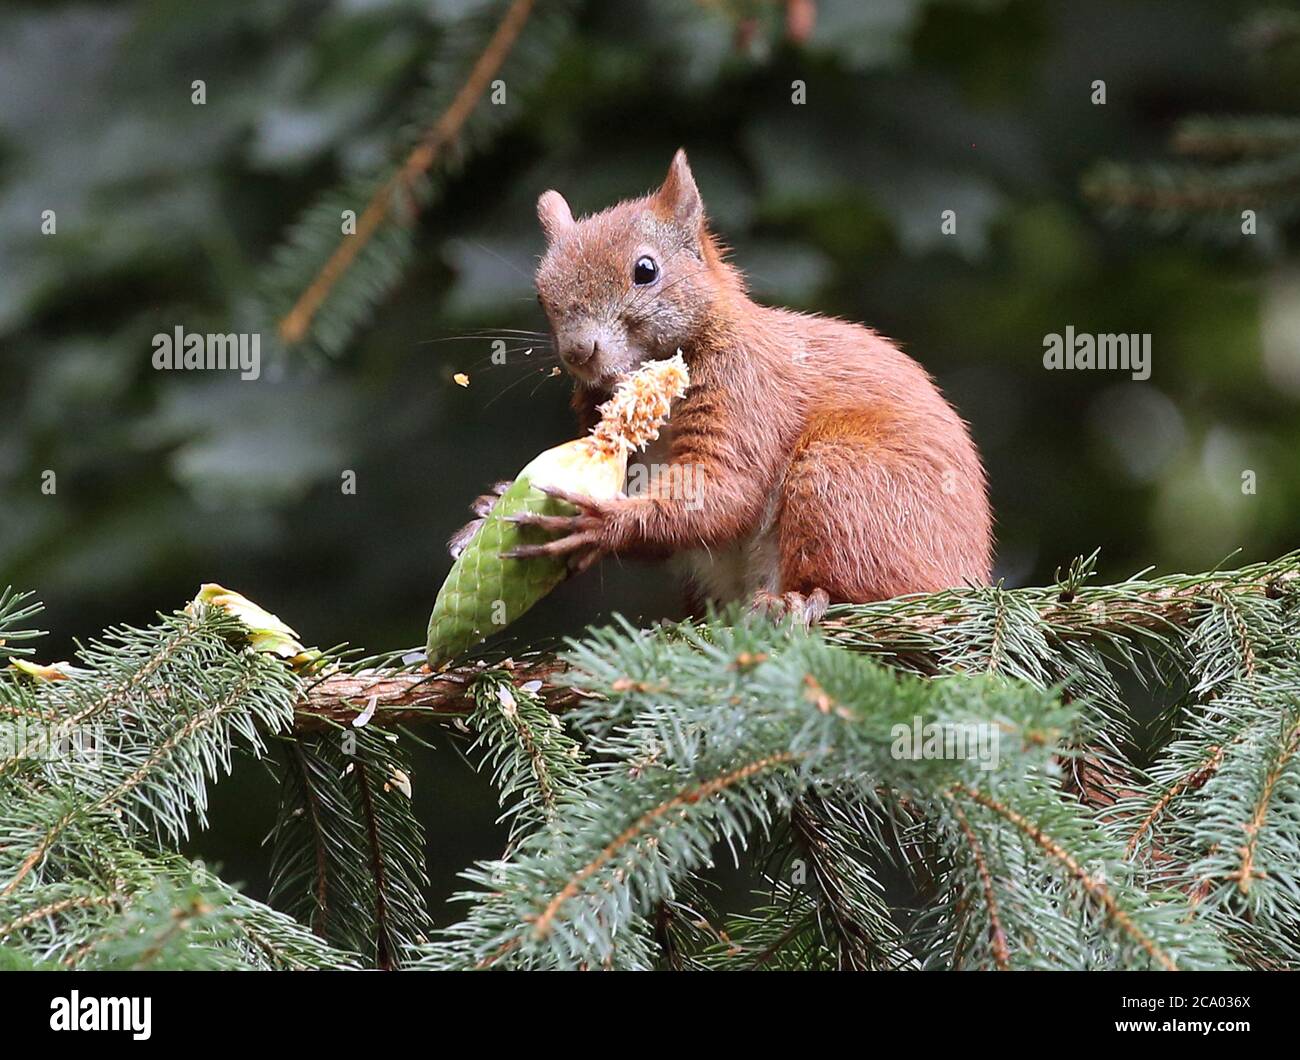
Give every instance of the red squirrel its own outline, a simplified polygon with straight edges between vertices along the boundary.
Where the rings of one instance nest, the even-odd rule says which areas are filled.
[[[574,516],[520,516],[556,536],[507,556],[565,556],[576,573],[605,555],[679,559],[696,602],[752,598],[757,606],[815,621],[829,602],[863,602],[989,580],[992,558],[992,522],[983,467],[968,430],[923,368],[889,340],[863,325],[756,304],[707,225],[703,204],[684,151],[677,151],[663,184],[653,193],[576,221],[562,195],[551,189],[539,197],[538,212],[548,245],[535,282],[560,357],[575,381],[572,403],[584,428],[591,426],[614,381],[646,360],[683,353],[690,372],[690,388],[673,408],[666,430],[642,461],[690,468],[690,475],[657,474],[642,494],[605,501],[556,492],[579,510]],[[696,487],[682,495],[683,480]]]

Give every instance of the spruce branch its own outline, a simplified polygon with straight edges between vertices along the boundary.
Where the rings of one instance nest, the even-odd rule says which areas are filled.
[[[301,683],[287,665],[248,648],[250,630],[221,609],[198,607],[166,616],[147,629],[118,628],[80,649],[78,664],[36,679],[30,671],[0,671],[0,701],[13,708],[0,717],[0,740],[5,768],[0,778],[0,922],[7,946],[16,944],[38,962],[78,967],[347,967],[355,959],[324,946],[292,921],[242,896],[201,868],[163,849],[186,836],[192,817],[204,824],[208,784],[230,770],[235,749],[261,754],[268,736],[288,728]]]
[[[915,968],[915,958],[908,952],[902,931],[893,921],[877,871],[882,839],[876,821],[871,819],[875,808],[869,797],[847,798],[842,794],[804,796],[794,804],[790,818],[798,847],[809,859],[817,895],[813,910],[824,944],[837,954],[837,968],[855,970]]]
[[[229,887],[201,866],[177,855],[158,852],[147,853],[103,832],[69,851],[60,880],[22,889],[4,902],[0,942],[19,949],[43,966],[74,968],[231,968],[292,969],[357,967],[355,957],[328,947],[295,922]]]
[[[1083,191],[1087,197],[1118,212],[1150,214],[1166,225],[1185,219],[1187,215],[1231,212],[1268,207],[1289,214],[1293,213],[1300,188],[1300,153],[1290,152],[1276,157],[1223,165],[1210,169],[1197,166],[1157,166],[1139,167],[1115,164],[1097,166],[1085,179]]]
[[[831,787],[853,784],[860,775],[891,774],[902,784],[950,770],[970,777],[971,762],[898,761],[889,752],[892,727],[925,707],[953,720],[971,718],[975,700],[1015,733],[1009,754],[1045,762],[1071,716],[1045,695],[999,678],[924,680],[892,673],[813,637],[803,641],[769,625],[710,626],[706,635],[603,630],[576,647],[570,656],[585,687],[598,689],[609,701],[577,712],[575,720],[595,752],[610,764],[576,796],[562,798],[551,830],[525,837],[509,860],[483,864],[467,875],[492,890],[470,896],[472,911],[447,944],[429,951],[430,962],[474,966],[642,966],[644,917],[655,902],[672,897],[676,879],[708,863],[708,852],[718,841],[737,846],[770,828],[776,806],[788,806],[814,779]]]
[[[1172,149],[1183,155],[1213,158],[1274,155],[1300,149],[1300,120],[1288,117],[1252,116],[1207,118],[1199,116],[1181,120],[1175,128],[1171,142]]]
[[[271,901],[335,945],[367,956],[377,967],[389,969],[402,965],[409,948],[423,941],[428,925],[424,830],[412,811],[410,767],[394,736],[371,723],[358,729],[352,727],[282,738],[282,796],[272,837]]]
[[[58,718],[58,724],[47,732],[38,732],[21,741],[17,749],[0,759],[0,778],[23,763],[47,751],[99,716],[119,711],[139,689],[148,687],[158,673],[173,660],[186,658],[186,653],[200,645],[202,620],[199,615],[183,615],[169,620],[166,635],[156,644],[132,629],[109,630],[106,638],[117,643],[105,649],[92,644],[88,651],[93,668],[95,658],[109,662],[118,679],[105,681],[82,680],[56,684],[49,694],[50,708]],[[122,660],[114,654],[119,646],[128,657]],[[22,701],[22,694],[15,694],[11,701]]]
[[[1100,163],[1083,177],[1082,193],[1116,219],[1140,219],[1166,230],[1185,226],[1220,238],[1239,235],[1240,212],[1266,210],[1280,221],[1294,217],[1300,205],[1300,123],[1288,116],[1195,116],[1178,122],[1171,137],[1171,150],[1191,162],[1163,162],[1151,164]],[[1241,35],[1240,43],[1259,52],[1272,47],[1280,24],[1261,20]]]
[[[1293,967],[1300,964],[1300,908],[1293,879],[1300,839],[1293,808],[1300,796],[1300,559],[1294,554],[1237,570],[1089,585],[1095,557],[1075,563],[1052,587],[976,588],[835,609],[812,635],[731,614],[642,630],[624,622],[589,632],[562,654],[420,672],[398,667],[395,655],[352,663],[304,651],[305,671],[250,649],[259,634],[219,608],[194,607],[143,630],[118,630],[83,650],[74,667],[0,670],[0,886],[0,943],[31,961],[79,966],[152,966],[189,958],[209,967],[378,965],[432,967],[1073,967]],[[506,855],[469,869],[468,916],[429,945],[422,840],[393,723],[467,717],[513,825]],[[234,747],[260,754],[269,743],[278,749],[284,786],[274,859],[274,899],[295,917],[253,905],[167,851],[204,812],[207,784],[229,770]],[[716,917],[698,895],[700,877],[724,850],[736,859],[757,840],[782,860],[801,850],[812,870],[807,893],[777,879],[760,909]],[[1121,671],[1180,695],[1144,772],[1130,738]],[[998,762],[898,752],[895,733],[923,721],[954,731],[982,725],[998,736]],[[893,861],[911,877],[914,909],[887,902],[876,868]],[[95,769],[63,746],[69,718],[97,733]]]
[[[534,0],[513,0],[495,32],[447,109],[392,176],[381,185],[359,217],[355,233],[343,239],[312,282],[278,325],[281,336],[288,343],[299,343],[306,335],[316,311],[360,251],[390,217],[400,193],[407,194],[416,180],[428,172],[441,153],[456,137],[512,48],[533,8]]]
[[[822,913],[814,896],[782,880],[767,879],[768,891],[761,894],[762,903],[751,911],[729,917],[724,928],[711,935],[707,944],[689,963],[692,968],[722,971],[833,971],[844,967],[842,955],[832,940],[827,937]]]
[[[481,675],[471,689],[477,708],[469,717],[469,725],[479,734],[470,752],[482,752],[484,763],[492,769],[492,779],[503,809],[502,819],[512,820],[511,841],[525,830],[544,825],[553,817],[560,795],[581,781],[583,757],[580,744],[564,732],[558,716],[548,711],[538,693],[542,687],[539,679],[517,685],[508,671],[494,670]]]
[[[1300,551],[1278,559],[1233,570],[1125,581],[1109,586],[1084,586],[1092,567],[1083,563],[1072,580],[1046,587],[961,589],[864,605],[838,605],[830,609],[820,629],[829,641],[919,674],[985,668],[996,658],[996,670],[1046,686],[1081,675],[1096,700],[1113,701],[1119,693],[1102,689],[1108,679],[1101,659],[1111,657],[1138,673],[1147,657],[1169,649],[1184,654],[1196,648],[1191,639],[1199,617],[1224,602],[1291,599],[1300,594]],[[470,689],[487,664],[470,664],[431,673],[389,667],[324,673],[309,684],[296,706],[296,728],[309,732],[326,722],[347,723],[374,697],[377,718],[394,725],[469,715],[478,707]],[[565,661],[548,655],[504,663],[516,683],[542,682],[535,693],[552,712],[572,711],[591,693],[567,674]],[[1015,642],[1008,641],[1004,627],[997,649],[992,642],[998,612],[1014,616]]]
[[[398,668],[364,668],[354,671],[336,670],[322,674],[308,684],[296,706],[295,726],[299,732],[317,731],[330,725],[348,724],[374,700],[376,720],[387,726],[469,717],[478,707],[473,685],[485,674],[485,666],[473,664],[434,673]],[[575,707],[582,699],[582,690],[552,682],[566,669],[563,663],[553,658],[543,658],[495,663],[520,685],[541,682],[534,694],[551,710],[558,712]]]
[[[4,745],[14,749],[0,763],[0,779],[20,772],[29,797],[1,820],[0,897],[10,896],[49,855],[73,824],[101,818],[115,820],[119,827],[178,840],[187,834],[191,814],[205,821],[207,783],[230,770],[233,749],[241,744],[256,756],[264,749],[264,734],[288,727],[299,686],[295,675],[280,663],[253,652],[230,649],[245,634],[242,626],[228,615],[210,608],[163,617],[152,630],[119,629],[81,651],[84,667],[74,676],[42,685],[42,703],[59,718],[52,726],[34,732],[25,727]]]
[[[1020,831],[1050,858],[1059,863],[1071,880],[1079,885],[1089,897],[1100,905],[1109,922],[1135,942],[1164,970],[1176,970],[1178,966],[1171,956],[1134,922],[1134,917],[1123,906],[1113,890],[1100,878],[1084,869],[1075,856],[1036,822],[987,794],[971,788],[955,788],[949,797],[964,797],[989,809]],[[982,867],[981,876],[982,884],[989,881],[988,870]],[[963,825],[968,828],[967,819],[963,814]]]
[[[7,586],[0,591],[0,667],[16,656],[30,655],[33,649],[16,646],[23,642],[37,639],[42,635],[39,631],[20,627],[42,611],[42,606],[34,600],[34,594],[27,592],[20,593]]]
[[[967,842],[978,879],[988,923],[988,940],[995,968],[1007,971],[1010,967],[1010,955],[1005,931],[998,908],[998,895],[989,866],[990,857],[985,853],[980,837],[976,833],[960,803],[949,793],[952,809],[958,829]]]
[[[1300,905],[1295,899],[1293,866],[1300,851],[1300,830],[1292,813],[1300,778],[1295,752],[1300,714],[1300,625],[1293,596],[1228,597],[1213,593],[1210,606],[1202,612],[1189,636],[1189,693],[1174,719],[1172,738],[1149,771],[1149,780],[1116,802],[1110,827],[1127,831],[1127,853],[1153,883],[1182,890],[1201,915],[1211,918],[1242,960],[1255,967],[1293,966],[1297,958]]]
[[[496,20],[481,27],[478,14],[446,26],[439,60],[433,64],[435,84],[416,108],[424,128],[411,145],[403,161],[384,176],[354,178],[307,209],[292,228],[262,277],[268,310],[276,319],[276,333],[287,347],[309,343],[329,354],[338,353],[372,312],[376,303],[398,282],[415,250],[414,231],[419,214],[433,201],[437,178],[449,169],[454,147],[462,154],[502,124],[505,107],[482,107],[483,97],[511,58],[511,93],[526,91],[549,67],[567,27],[568,2],[548,0],[544,11],[534,15],[535,0],[509,0]],[[352,231],[340,234],[340,216],[364,202]],[[443,89],[448,69],[459,84],[453,94]],[[475,56],[466,68],[464,56]],[[529,36],[523,33],[532,18]]]

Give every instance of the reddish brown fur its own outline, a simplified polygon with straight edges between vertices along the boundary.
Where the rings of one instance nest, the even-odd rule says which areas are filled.
[[[691,172],[680,152],[663,187],[653,195],[574,222],[561,197],[549,191],[539,204],[551,246],[539,270],[538,287],[566,362],[579,381],[573,400],[580,419],[588,424],[614,377],[648,357],[670,356],[680,346],[691,370],[691,387],[672,412],[668,460],[698,465],[702,483],[697,505],[652,489],[647,496],[590,507],[570,546],[653,558],[696,550],[705,565],[732,549],[740,556],[735,593],[762,588],[783,592],[825,589],[833,601],[865,601],[989,580],[993,537],[983,468],[967,429],[924,370],[890,341],[861,325],[757,305],[707,229]],[[631,263],[649,247],[664,268],[657,290],[632,287]]]

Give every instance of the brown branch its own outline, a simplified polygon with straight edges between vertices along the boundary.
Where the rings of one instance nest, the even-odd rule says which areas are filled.
[[[952,795],[947,794],[959,826],[968,844],[979,876],[989,920],[988,926],[993,957],[998,970],[1004,971],[1010,968],[1010,956],[1005,932],[1002,926],[992,877],[981,844],[964,811]]]
[[[1274,796],[1276,787],[1297,749],[1297,744],[1300,740],[1300,723],[1296,723],[1288,732],[1282,743],[1279,753],[1267,776],[1250,821],[1245,827],[1247,842],[1239,851],[1242,858],[1240,867],[1233,875],[1242,894],[1248,894],[1252,878],[1263,875],[1255,867],[1259,838]]]
[[[761,951],[749,967],[750,970],[758,970],[768,963],[784,946],[798,936],[800,932],[806,930],[808,925],[806,916],[791,924],[782,934]]]
[[[1239,643],[1245,676],[1248,678],[1254,675],[1257,663],[1256,653],[1251,640],[1249,628],[1235,604],[1218,586],[1212,586],[1206,591],[1206,596],[1221,607],[1225,612]]]
[[[534,5],[534,0],[514,0],[451,103],[397,171],[379,188],[359,218],[354,233],[345,236],[308,287],[280,322],[278,328],[281,338],[289,344],[300,342],[308,332],[317,312],[337,283],[390,215],[401,191],[407,190],[432,167],[444,149],[454,141],[514,46]]]
[[[1300,586],[1300,556],[1293,555],[1243,571],[1214,574],[1185,585],[1136,582],[1094,589],[1080,589],[1072,600],[1062,601],[1054,589],[1011,589],[1007,594],[1026,599],[1037,611],[1053,641],[1084,641],[1103,636],[1126,637],[1139,632],[1160,633],[1189,628],[1204,608],[1240,597],[1273,596]],[[352,722],[373,696],[377,699],[375,719],[394,725],[469,715],[476,707],[469,688],[486,666],[464,666],[436,674],[374,669],[353,674],[335,673],[315,682],[297,707],[297,728],[304,731]],[[989,590],[964,590],[834,608],[818,628],[834,644],[878,655],[935,655],[951,645],[946,640],[971,613],[968,604]],[[547,708],[558,713],[576,706],[587,696],[564,682],[565,664],[552,656],[500,664],[519,683],[541,680],[537,694]],[[951,601],[951,609],[937,612],[935,603],[944,597]]]
[[[1300,145],[1300,140],[1292,130],[1278,126],[1234,129],[1216,128],[1204,125],[1189,125],[1176,131],[1171,140],[1171,149],[1177,153],[1188,156],[1217,159],[1245,156],[1274,155],[1293,150]]]
[[[47,832],[28,855],[24,859],[15,875],[5,887],[0,890],[0,898],[7,898],[40,862],[53,844],[63,832],[79,815],[79,810],[71,810],[64,813]]]
[[[1094,180],[1085,184],[1084,193],[1091,200],[1118,207],[1151,211],[1195,212],[1234,211],[1246,208],[1254,208],[1292,197],[1300,183],[1300,176],[1289,174],[1242,187],[1228,188],[1216,185],[1210,175],[1190,175],[1178,186],[1159,186],[1141,183],[1141,178],[1123,178],[1119,180]]]
[[[987,673],[993,673],[1000,670],[1005,653],[1003,646],[1005,623],[1007,615],[1007,609],[1005,599],[999,591],[990,642],[989,657],[986,668]]]
[[[504,703],[498,703],[498,710],[514,730],[516,737],[528,757],[546,816],[551,816],[555,808],[558,794],[537,735],[518,709],[506,710]]]
[[[1136,925],[1103,881],[1087,872],[1069,852],[1035,823],[1010,807],[973,788],[958,786],[951,790],[960,793],[993,812],[1018,829],[1048,855],[1060,863],[1085,892],[1099,904],[1108,918],[1125,934],[1135,941],[1153,960],[1170,972],[1178,969],[1173,959]]]
[[[539,937],[545,936],[550,930],[552,922],[561,907],[580,892],[582,884],[616,856],[621,849],[634,841],[654,823],[671,812],[699,803],[754,775],[775,767],[795,761],[799,756],[793,752],[783,752],[762,758],[681,792],[643,814],[638,819],[603,848],[596,857],[577,872],[551,900],[534,924],[534,933]]]
[[[0,703],[0,714],[23,721],[34,719],[40,722],[50,724],[59,723],[61,716],[53,710],[45,710],[38,707],[27,708],[7,703]]]
[[[324,831],[320,818],[320,801],[306,764],[304,752],[299,742],[286,739],[285,743],[292,768],[296,771],[303,790],[303,800],[309,816],[314,854],[316,884],[315,889],[315,907],[309,925],[318,937],[325,938],[330,906],[328,862],[323,839]]]
[[[1294,554],[1252,570],[1211,574],[1185,585],[1163,585],[1157,582],[1135,582],[1078,591],[1073,600],[1058,599],[1053,590],[1040,588],[1006,590],[1010,595],[1024,597],[1035,609],[1051,637],[1060,642],[1089,640],[1104,635],[1126,636],[1135,632],[1160,633],[1188,627],[1203,607],[1237,597],[1274,596],[1300,587],[1300,557]],[[943,637],[971,615],[965,604],[975,594],[986,594],[989,589],[964,589],[862,605],[833,606],[819,627],[830,639],[847,647],[862,646],[864,637],[872,638],[867,649],[876,652],[927,653],[945,647]],[[945,598],[952,603],[950,610],[940,611],[935,608]]]
[[[440,673],[374,670],[329,674],[310,686],[296,709],[296,730],[311,731],[334,725],[350,725],[374,697],[375,701],[374,722],[384,724],[403,724],[468,716],[477,707],[471,692],[474,681],[485,673],[485,666],[468,666]],[[564,665],[552,657],[525,662],[507,661],[498,665],[518,684],[539,680],[543,683],[536,693],[549,710],[559,712],[577,705],[584,697],[582,690],[551,682],[565,672]]]
[[[0,926],[0,940],[38,921],[71,909],[102,905],[115,905],[115,898],[108,896],[82,895],[59,900],[30,911],[6,924]]]
[[[383,970],[392,970],[395,966],[395,956],[392,952],[388,926],[388,909],[387,876],[384,865],[382,843],[379,831],[379,822],[365,762],[359,762],[355,771],[358,787],[362,800],[367,837],[370,846],[372,874],[375,886],[375,902],[374,906],[376,943],[376,965]]]
[[[1224,748],[1216,745],[1202,763],[1185,773],[1174,781],[1153,804],[1151,808],[1130,837],[1126,845],[1126,858],[1132,858],[1143,836],[1152,829],[1155,823],[1174,799],[1186,789],[1200,787],[1219,768],[1224,756]]]

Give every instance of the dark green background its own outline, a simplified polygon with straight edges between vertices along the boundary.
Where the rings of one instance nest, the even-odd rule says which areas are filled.
[[[1202,237],[1109,221],[1081,195],[1081,178],[1099,160],[1161,160],[1173,122],[1186,114],[1291,113],[1300,98],[1294,74],[1233,50],[1234,33],[1254,5],[1220,2],[820,2],[817,33],[803,50],[785,43],[771,5],[635,0],[585,3],[544,85],[510,97],[504,133],[466,161],[419,224],[417,261],[346,354],[331,364],[292,359],[259,383],[150,369],[151,335],[162,330],[225,331],[259,298],[258,276],[289,224],[321,191],[389,160],[419,88],[451,73],[428,61],[450,25],[478,2],[10,3],[0,15],[0,582],[35,590],[47,605],[45,658],[66,656],[75,638],[179,606],[209,579],[243,591],[291,623],[311,645],[349,641],[375,651],[417,644],[448,561],[442,545],[479,489],[572,433],[565,380],[549,378],[544,349],[494,368],[487,339],[454,339],[480,329],[543,328],[529,280],[540,245],[533,200],[554,185],[583,213],[656,185],[677,145],[686,145],[711,216],[761,299],[867,322],[897,339],[932,371],[969,422],[987,460],[998,521],[998,574],[1013,585],[1045,580],[1074,556],[1101,547],[1101,576],[1211,567],[1238,548],[1247,561],[1292,548],[1300,480],[1300,286],[1282,226],[1261,209],[1259,236],[1244,238],[1230,217]],[[498,852],[487,788],[448,752],[418,760],[415,776],[439,895],[468,858]],[[523,644],[574,631],[613,609],[648,618],[679,612],[677,593],[654,568],[613,562],[561,589],[513,631]],[[198,845],[258,891],[273,790],[255,768],[217,790],[217,828]],[[1042,369],[1042,338],[1069,325],[1086,332],[1150,332],[1152,379]],[[735,47],[735,12],[755,9],[761,22],[748,53]],[[43,209],[57,210],[58,235],[39,235]],[[958,235],[940,235],[942,210],[957,210]],[[340,493],[341,470],[357,471],[357,496]],[[807,81],[808,105],[790,104],[794,78]],[[57,471],[57,495],[39,492],[42,470]],[[207,81],[207,105],[190,104],[193,79]],[[1106,106],[1090,103],[1093,80],[1107,82]],[[1257,473],[1257,494],[1241,493],[1245,469]]]

